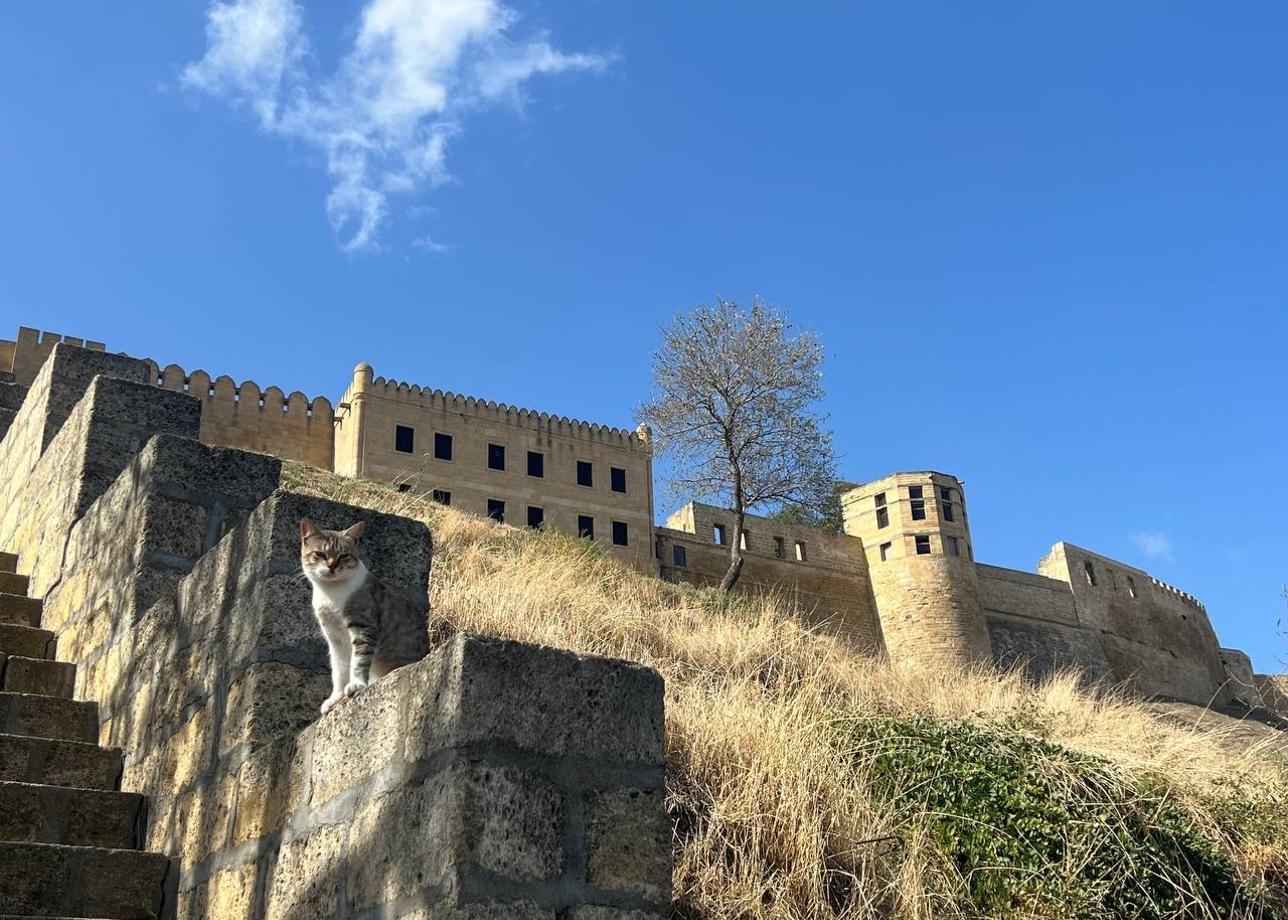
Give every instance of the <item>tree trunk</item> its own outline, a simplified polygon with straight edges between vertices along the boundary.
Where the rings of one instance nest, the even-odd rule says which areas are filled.
[[[719,589],[725,592],[730,591],[736,584],[740,577],[744,562],[742,543],[745,521],[745,513],[740,506],[735,512],[735,524],[731,542],[731,561],[730,566],[720,582]]]

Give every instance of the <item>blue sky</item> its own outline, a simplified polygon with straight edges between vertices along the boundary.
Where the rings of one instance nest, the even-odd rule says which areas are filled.
[[[1288,8],[1274,3],[862,4],[622,3],[564,0],[556,4],[352,0],[296,7],[292,0],[240,0],[235,4],[179,3],[13,5],[0,32],[1,334],[20,323],[99,338],[132,353],[336,398],[360,358],[385,375],[615,424],[631,425],[661,323],[696,301],[763,296],[821,334],[829,351],[828,399],[846,478],[864,481],[896,469],[943,469],[964,478],[981,560],[1026,569],[1062,538],[1141,566],[1205,599],[1224,644],[1245,647],[1263,671],[1288,652],[1273,626],[1284,605],[1285,347],[1288,330],[1288,121],[1283,116]]]

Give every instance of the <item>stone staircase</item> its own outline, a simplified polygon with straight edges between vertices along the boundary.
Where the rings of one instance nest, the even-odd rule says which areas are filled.
[[[169,857],[141,851],[147,802],[141,795],[119,791],[123,759],[120,749],[98,747],[99,725],[97,703],[73,700],[75,665],[55,660],[56,636],[41,627],[41,601],[27,596],[27,577],[16,573],[17,557],[0,552],[0,868],[0,920],[15,917],[153,918],[173,907],[165,902]]]

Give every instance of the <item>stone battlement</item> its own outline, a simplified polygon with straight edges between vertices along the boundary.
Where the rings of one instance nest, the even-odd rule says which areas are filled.
[[[355,369],[354,379],[341,400],[341,405],[351,404],[359,395],[382,397],[402,401],[424,409],[461,414],[515,426],[550,432],[559,436],[606,443],[627,449],[651,452],[651,440],[645,427],[632,431],[508,404],[372,375],[371,365],[361,364]]]

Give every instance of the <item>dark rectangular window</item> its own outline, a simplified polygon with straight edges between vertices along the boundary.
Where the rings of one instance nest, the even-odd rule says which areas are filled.
[[[539,478],[544,478],[544,454],[536,451],[528,451],[527,456],[527,472],[529,476]]]
[[[628,526],[626,522],[616,521],[612,521],[612,541],[614,545],[621,546],[628,546]]]
[[[774,556],[781,559],[785,557],[785,540],[781,537],[774,537]]]
[[[673,564],[677,567],[687,567],[687,555],[685,546],[673,545]]]
[[[920,555],[930,554],[931,550],[930,543],[930,539],[928,535],[916,535],[915,542],[916,553]]]
[[[877,509],[876,514],[877,525],[879,529],[887,527],[889,524],[889,510],[885,507],[881,507]]]
[[[953,494],[951,489],[947,488],[941,488],[940,491],[941,499],[946,502],[951,502],[953,499]]]
[[[453,438],[451,434],[435,433],[434,440],[434,455],[435,459],[444,460],[449,461],[453,459]]]
[[[414,453],[414,432],[413,428],[402,425],[396,425],[395,430],[395,450],[404,453]]]
[[[588,461],[577,461],[576,468],[576,476],[578,485],[590,487],[593,486],[593,464]]]
[[[489,469],[498,470],[505,470],[505,446],[496,444],[489,444],[487,457]]]
[[[504,523],[505,518],[505,502],[501,500],[488,499],[487,504],[487,516],[498,522]]]
[[[881,561],[888,561],[890,551],[892,547],[892,542],[887,542],[880,545],[879,550]]]
[[[713,539],[716,545],[722,546],[727,545],[727,533],[725,525],[716,523],[713,527]]]
[[[444,505],[450,505],[452,496],[450,491],[441,489],[433,489],[431,495],[434,502]]]
[[[942,502],[940,506],[942,516],[944,520],[950,522],[954,521],[954,517],[953,506],[951,502]]]
[[[527,525],[532,528],[541,528],[544,523],[544,508],[536,506],[528,506],[527,511]]]
[[[610,467],[610,486],[612,491],[624,494],[627,490],[626,483],[626,470],[621,468]]]
[[[885,507],[887,503],[886,498],[886,494],[884,493],[879,493],[874,496],[874,505],[878,508]]]
[[[914,500],[910,501],[911,515],[912,520],[924,520],[926,516],[925,504],[924,500]]]
[[[579,537],[590,539],[594,539],[594,520],[592,516],[586,515],[578,515],[577,531]]]
[[[923,499],[923,487],[919,485],[917,486],[909,486],[908,489],[909,499]]]
[[[953,556],[959,556],[959,547],[957,538],[953,536],[945,536],[944,539],[947,554]]]

